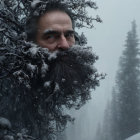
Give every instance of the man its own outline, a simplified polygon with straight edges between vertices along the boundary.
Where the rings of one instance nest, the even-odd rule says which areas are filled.
[[[99,80],[96,71],[92,66],[96,59],[96,56],[87,48],[83,48],[80,46],[76,46],[74,45],[76,41],[75,37],[74,28],[74,22],[72,12],[68,10],[67,6],[58,2],[50,2],[42,8],[40,5],[37,5],[37,9],[35,9],[28,20],[26,25],[27,41],[21,40],[19,42],[20,46],[17,46],[18,51],[15,52],[14,59],[9,60],[7,59],[10,64],[16,68],[12,74],[12,76],[8,78],[8,83],[6,80],[6,85],[8,88],[1,93],[0,104],[1,104],[0,113],[3,117],[7,118],[11,121],[14,128],[18,130],[24,128],[28,129],[29,133],[30,134],[38,138],[39,137],[46,140],[52,134],[57,130],[63,130],[67,123],[67,121],[71,121],[71,117],[64,113],[63,110],[65,108],[80,108],[90,97],[90,89],[95,88],[98,84]],[[37,11],[38,7],[41,8]]]
[[[47,48],[51,51],[53,51],[61,48],[63,49],[67,49],[73,45],[74,45],[75,41],[74,36],[74,32],[72,28],[72,22],[70,18],[66,13],[59,11],[51,11],[53,12],[49,12],[42,16],[39,20],[38,27],[39,27],[36,40],[36,43],[43,47]]]
[[[71,11],[68,10],[68,6],[67,8],[66,5],[61,4],[58,2],[51,2],[53,3],[48,3],[45,9],[46,9],[45,13],[41,16],[34,16],[30,18],[27,24],[27,31],[28,39],[33,41],[42,47],[50,49],[48,50],[50,51],[54,51],[60,49],[67,49],[73,45],[75,44],[74,29],[74,22],[72,18],[72,14]],[[32,22],[35,21],[34,23]],[[36,25],[33,25],[34,24]],[[30,28],[32,29],[29,29]]]

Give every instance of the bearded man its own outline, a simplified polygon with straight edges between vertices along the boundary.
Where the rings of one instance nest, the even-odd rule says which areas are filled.
[[[67,6],[58,2],[49,2],[42,11],[42,8],[37,15],[34,11],[29,18],[26,25],[27,41],[20,41],[19,44],[22,42],[22,46],[18,46],[18,51],[15,52],[14,58],[14,62],[9,58],[7,61],[11,63],[12,67],[16,67],[12,72],[12,78],[8,78],[8,82],[3,81],[3,90],[1,94],[0,103],[1,105],[0,110],[0,114],[4,117],[8,118],[12,122],[13,127],[18,130],[24,128],[28,130],[29,134],[42,139],[49,139],[49,136],[54,133],[55,129],[61,130],[66,126],[67,121],[71,121],[71,116],[64,114],[63,110],[66,108],[80,108],[90,97],[90,89],[96,87],[99,83],[99,76],[93,66],[93,64],[97,58],[91,51],[90,48],[86,48],[75,44],[77,40],[74,29],[74,21],[72,12],[68,8]],[[9,86],[9,89],[5,88],[5,86]],[[0,71],[4,73],[4,69]]]

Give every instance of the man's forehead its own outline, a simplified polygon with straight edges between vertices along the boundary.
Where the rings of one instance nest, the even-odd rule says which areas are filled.
[[[60,20],[62,16],[63,17],[68,17],[72,22],[71,18],[66,12],[58,10],[53,10],[55,11],[48,11],[41,16],[40,15],[39,21],[40,19],[44,20],[44,18],[47,18],[52,19],[55,14],[56,16],[54,19],[58,17]]]
[[[38,29],[43,32],[46,30],[52,30],[50,29],[57,30],[66,30],[71,29],[69,30],[73,29],[71,19],[67,16],[69,15],[62,15],[65,13],[61,13],[61,11],[59,14],[55,13],[51,14],[53,15],[48,16],[47,14],[43,16],[39,19],[38,25]]]

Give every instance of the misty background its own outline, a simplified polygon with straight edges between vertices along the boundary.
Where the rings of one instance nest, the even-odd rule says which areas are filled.
[[[88,45],[93,47],[94,52],[99,56],[99,60],[96,62],[96,66],[99,72],[107,74],[106,78],[100,82],[100,86],[96,88],[96,92],[95,90],[92,95],[92,99],[84,106],[79,110],[77,111],[72,111],[73,116],[76,118],[74,125],[72,125],[68,126],[66,131],[67,139],[68,140],[84,140],[88,139],[89,140],[93,140],[95,136],[97,129],[98,124],[103,122],[102,121],[104,116],[104,110],[106,107],[107,102],[111,99],[111,95],[112,89],[115,83],[115,76],[118,69],[118,66],[119,58],[121,55],[124,48],[126,37],[128,32],[131,28],[131,22],[136,19],[137,29],[137,34],[139,39],[140,37],[140,18],[139,14],[140,0],[111,0],[103,1],[100,0],[96,1],[98,7],[97,11],[93,10],[88,12],[92,15],[99,15],[103,21],[102,23],[94,23],[94,26],[95,25],[93,29],[82,29],[77,32],[84,32],[88,40]]]

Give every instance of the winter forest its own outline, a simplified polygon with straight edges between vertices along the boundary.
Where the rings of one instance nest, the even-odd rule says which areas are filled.
[[[140,35],[139,0],[110,0],[106,1],[84,0],[0,0],[0,140],[140,140],[140,47],[139,43]],[[31,15],[37,16],[44,14],[46,6],[49,2],[56,2],[66,4],[72,12],[72,16],[75,21],[75,44],[67,50],[62,52],[58,50],[51,52],[46,48],[40,46],[32,41],[28,40],[28,32],[31,27],[27,25]]]

